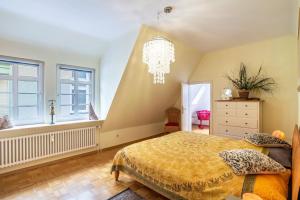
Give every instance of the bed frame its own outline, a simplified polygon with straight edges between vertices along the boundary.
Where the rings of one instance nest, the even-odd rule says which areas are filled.
[[[298,197],[300,185],[300,129],[299,131],[297,124],[294,129],[292,141],[292,190],[291,199],[294,200],[298,200]],[[119,175],[119,171],[115,171],[115,180],[118,181]]]

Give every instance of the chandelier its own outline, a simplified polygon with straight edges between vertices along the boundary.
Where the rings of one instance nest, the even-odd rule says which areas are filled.
[[[174,44],[167,40],[161,37],[156,37],[149,41],[144,44],[143,53],[143,62],[147,64],[148,66],[148,72],[152,74],[154,79],[154,84],[164,84],[165,80],[165,74],[171,73],[170,72],[170,67],[171,63],[175,62],[175,55]]]
[[[174,44],[170,41],[162,37],[155,37],[149,41],[144,44],[143,51],[143,62],[148,65],[148,72],[152,74],[153,74],[153,83],[156,84],[164,84],[165,82],[165,74],[171,73],[170,72],[170,65],[175,62],[175,51]],[[166,7],[164,10],[165,13],[170,13],[172,9],[172,7]],[[159,14],[161,13],[158,13],[158,20],[159,18]]]

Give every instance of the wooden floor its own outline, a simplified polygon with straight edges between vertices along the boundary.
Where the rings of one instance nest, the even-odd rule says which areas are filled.
[[[51,165],[45,166],[19,173],[0,177],[0,199],[7,199],[11,200],[15,199],[26,200],[32,200],[37,199],[42,200],[51,199],[71,200],[80,199],[85,200],[94,199],[105,200],[111,197],[129,187],[138,194],[147,200],[164,200],[167,199],[133,180],[124,174],[120,173],[119,182],[115,182],[113,175],[110,174],[110,170],[113,157],[118,149],[113,149],[98,153],[92,154],[87,156],[74,158]]]
[[[201,133],[202,134],[209,135],[209,126],[203,127],[205,128],[200,129],[198,125],[193,124],[192,127],[192,132]]]

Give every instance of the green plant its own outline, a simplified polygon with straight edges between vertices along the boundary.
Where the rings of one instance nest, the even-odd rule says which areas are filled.
[[[244,63],[241,63],[239,73],[239,77],[237,78],[231,77],[233,76],[226,75],[226,78],[232,82],[233,86],[240,90],[244,90],[251,91],[255,90],[258,91],[272,92],[274,88],[276,85],[276,83],[273,78],[268,77],[264,77],[262,74],[262,68],[261,66],[256,74],[256,75],[248,77],[247,69]]]

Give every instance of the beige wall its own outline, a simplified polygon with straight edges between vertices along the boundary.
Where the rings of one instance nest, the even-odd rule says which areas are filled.
[[[56,64],[65,64],[86,67],[94,68],[96,77],[95,96],[95,100],[96,110],[99,111],[99,80],[99,68],[100,58],[95,56],[90,56],[67,52],[56,49],[51,49],[43,47],[38,46],[34,46],[26,44],[13,42],[1,39],[0,40],[0,55],[22,58],[30,59],[35,60],[39,60],[44,62],[44,103],[44,111],[45,121],[49,121],[48,108],[48,99],[56,99]]]
[[[236,47],[213,52],[205,54],[201,60],[197,68],[190,78],[190,82],[197,81],[212,81],[213,87],[213,100],[219,99],[222,89],[230,84],[224,77],[225,73],[237,72],[239,68],[240,62],[244,62],[249,67],[250,71],[255,72],[262,64],[264,73],[274,78],[278,84],[278,88],[273,93],[273,95],[267,94],[263,94],[259,97],[264,100],[263,107],[263,132],[271,132],[276,129],[284,130],[288,136],[289,141],[290,140],[293,127],[297,121],[297,78],[298,73],[297,60],[297,40],[295,36],[284,36],[281,37],[255,43],[248,44]]]
[[[125,71],[123,75],[107,117],[103,125],[103,131],[108,131],[130,127],[156,123],[164,121],[164,113],[167,108],[174,105],[180,94],[180,83],[188,80],[191,73],[197,65],[201,57],[198,51],[186,45],[167,34],[158,32],[150,27],[143,26],[139,34],[133,51],[129,60]],[[146,65],[142,61],[142,51],[144,43],[158,35],[165,36],[171,40],[175,45],[175,53],[176,59],[175,63],[171,65],[171,73],[166,76],[165,85],[157,85],[153,84],[153,76],[149,73]]]

